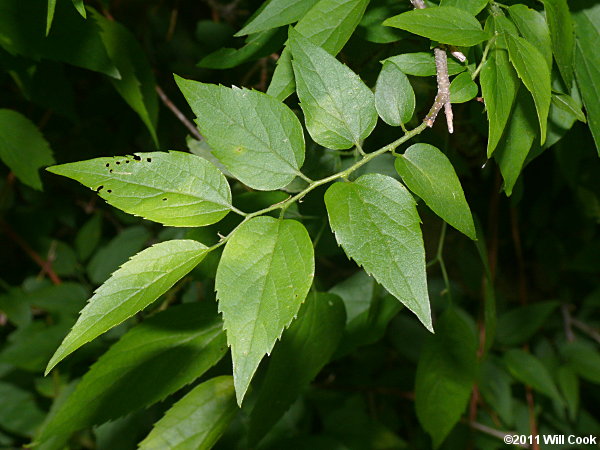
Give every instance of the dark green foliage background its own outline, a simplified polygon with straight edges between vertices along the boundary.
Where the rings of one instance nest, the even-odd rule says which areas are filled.
[[[441,448],[504,448],[501,440],[476,428],[481,425],[500,431],[531,435],[529,415],[534,413],[537,431],[546,434],[600,435],[600,160],[588,125],[578,121],[568,130],[553,129],[561,139],[530,160],[508,198],[502,190],[502,177],[494,160],[486,160],[487,121],[483,103],[475,100],[454,105],[455,133],[448,135],[442,114],[433,128],[411,140],[436,145],[449,157],[459,177],[479,230],[477,244],[444,223],[420,201],[418,205],[428,261],[435,259],[441,234],[449,292],[438,263],[427,271],[433,316],[445,324],[441,332],[432,337],[413,315],[363,274],[336,243],[327,221],[322,186],[311,193],[297,207],[315,245],[315,287],[371,306],[359,320],[347,324],[344,336],[327,364],[264,439],[259,448],[362,449],[428,448],[435,443],[420,424],[421,414],[434,416],[442,404],[415,410],[415,380],[418,364],[431,370],[427,375],[435,377],[440,366],[418,362],[423,355],[451,354],[454,335],[458,348],[465,326],[479,341],[486,332],[484,305],[494,296],[497,310],[496,338],[474,376],[473,398]],[[5,165],[0,165],[0,448],[17,448],[31,442],[50,409],[73,388],[73,383],[127,331],[158,310],[181,303],[215,302],[214,281],[220,250],[209,254],[201,264],[152,306],[75,352],[46,378],[43,370],[94,289],[131,256],[151,244],[170,239],[197,239],[209,247],[240,222],[232,213],[218,224],[191,230],[166,227],[117,211],[78,183],[42,171],[43,191],[37,191],[19,182]],[[127,105],[104,74],[53,59],[11,56],[0,44],[0,107],[18,111],[36,124],[50,144],[57,163],[158,150],[141,118]],[[194,116],[173,80],[173,73],[201,82],[251,87],[265,92],[286,37],[284,26],[250,60],[225,71],[200,67],[197,62],[223,47],[241,48],[245,39],[232,37],[260,5],[261,1],[98,0],[85,3],[124,25],[134,35],[167,97],[191,120]],[[408,1],[372,0],[365,18],[338,56],[372,88],[385,58],[408,52],[430,52],[430,41],[377,23],[410,8]],[[200,381],[232,372],[228,355],[199,380],[158,402],[122,417],[107,404],[97,415],[112,422],[78,431],[69,440],[69,448],[133,449],[172,405]],[[269,376],[263,360],[248,398],[215,448],[250,448],[252,412],[262,382]],[[157,130],[160,150],[187,150],[198,146],[182,123],[161,102]],[[251,212],[287,198],[284,192],[255,192],[237,183],[231,184],[235,207]],[[518,349],[532,353],[559,388],[559,399],[549,394],[508,355]],[[416,94],[416,112],[407,128],[415,128],[427,113],[437,89],[434,77],[409,77]],[[353,158],[320,148],[307,138],[307,174],[316,180],[331,173],[314,155],[329,151],[332,164],[346,164]],[[380,122],[363,147],[368,153],[400,137],[402,131]],[[394,175],[393,158],[385,154],[365,169]],[[48,262],[63,284],[55,286],[31,257],[32,252]],[[51,33],[60,29],[69,1],[59,0]],[[576,389],[563,391],[559,367],[572,373]],[[45,18],[46,1],[38,0],[26,8],[43,11],[38,17]],[[285,103],[300,114],[295,94]],[[362,288],[347,287],[350,276]],[[465,363],[459,348],[456,366]],[[443,315],[451,304],[453,317]],[[94,26],[89,14],[85,26]],[[481,58],[481,47],[472,55]],[[43,19],[34,24],[44,29]]]

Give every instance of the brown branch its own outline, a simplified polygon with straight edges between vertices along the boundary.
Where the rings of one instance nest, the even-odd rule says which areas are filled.
[[[571,317],[571,323],[581,331],[585,333],[597,342],[600,343],[600,333],[590,326],[583,322],[577,319]]]
[[[191,133],[197,140],[203,140],[203,136],[199,132],[193,124],[173,103],[168,97],[165,93],[160,86],[156,85],[155,88],[161,100],[172,112],[177,118]]]
[[[535,412],[535,406],[533,394],[532,390],[530,386],[526,385],[526,398],[528,407],[529,415],[530,434],[533,436],[538,436],[538,430]],[[532,445],[532,450],[540,450],[539,443],[538,444],[534,438]]]
[[[450,83],[448,73],[446,51],[440,48],[435,48],[434,51],[437,76],[438,91],[433,105],[424,120],[428,127],[432,127],[440,110],[444,107],[449,133],[453,133],[453,115],[450,100]]]
[[[0,226],[8,237],[13,241],[38,265],[39,265],[43,272],[47,274],[53,284],[58,285],[62,283],[62,281],[54,271],[50,262],[45,260],[36,252],[31,248],[27,242],[12,229],[8,223],[1,219],[0,220]]]

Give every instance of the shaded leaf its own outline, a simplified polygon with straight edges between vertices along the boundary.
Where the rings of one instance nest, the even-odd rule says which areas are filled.
[[[429,340],[425,345],[418,363],[415,379],[415,406],[418,420],[433,440],[433,447],[438,448],[459,420],[467,405],[475,379],[477,370],[477,361],[476,357],[477,343],[476,337],[468,323],[458,314],[452,310],[447,310],[436,324],[436,334],[429,336]]]
[[[526,343],[544,324],[551,314],[555,311],[559,304],[557,301],[549,301],[545,302],[540,302],[515,308],[499,316],[498,318],[496,338],[501,345],[514,346]]]
[[[478,13],[482,11],[489,2],[488,0],[441,0],[440,6],[450,6],[465,10],[473,15],[477,15]]]
[[[83,18],[87,18],[86,11],[84,3],[84,0],[72,0],[72,2],[74,6],[79,13]]]
[[[395,168],[401,176],[405,184],[427,204],[434,212],[451,225],[472,239],[476,239],[475,227],[469,206],[466,201],[460,182],[451,163],[445,155],[437,148],[428,144],[414,144],[395,160]]]
[[[577,81],[588,118],[588,125],[593,136],[597,150],[599,156],[600,154],[600,56],[599,52],[589,50],[600,48],[600,31],[594,24],[592,10],[582,10],[573,16],[575,21],[576,28],[576,43],[574,69]]]
[[[29,119],[17,112],[7,109],[0,109],[0,158],[14,173],[19,180],[31,187],[38,190],[42,190],[42,185],[38,170],[42,167],[55,163],[49,144],[39,130]]]
[[[56,5],[57,0],[48,0],[47,3],[47,11],[46,32],[46,36],[49,34],[52,24],[54,17]]]
[[[545,60],[550,71],[552,67],[552,47],[549,29],[543,16],[538,12],[522,4],[517,4],[509,7],[508,9],[511,19],[517,26],[519,31],[524,38],[537,48]]]
[[[418,316],[420,321],[432,332],[432,327],[425,271],[425,257],[419,219],[415,201],[405,188],[395,179],[380,174],[369,174],[359,178],[354,182],[339,182],[332,185],[325,194],[325,201],[331,226],[338,242],[350,257],[358,263],[393,295]]]
[[[539,392],[552,398],[562,404],[563,401],[549,372],[539,359],[533,355],[522,350],[516,349],[511,349],[504,354],[504,361],[512,375],[518,380]]]
[[[321,47],[331,54],[336,55],[344,46],[360,22],[360,21],[370,0],[321,0],[306,13],[294,28],[303,36],[309,39],[312,43]],[[291,54],[287,46],[280,56],[270,84],[266,92],[282,101],[294,92],[295,87],[294,74],[291,62]]]
[[[543,144],[546,138],[547,122],[551,98],[550,73],[542,55],[535,46],[524,39],[507,33],[506,37],[510,60],[514,66],[519,77],[532,95],[536,108],[541,132],[540,139],[540,143]]]
[[[240,31],[236,33],[236,36],[242,36],[287,25],[295,22],[302,18],[319,0],[268,0],[265,4],[259,11]]]
[[[212,164],[203,158],[186,153],[173,151],[165,152],[138,153],[133,156],[106,157],[55,166],[48,168],[50,172],[71,178],[94,190],[111,205],[128,213],[171,226],[194,227],[212,224],[222,219],[231,210],[231,194],[229,185],[221,172]]]
[[[377,121],[374,94],[351,69],[341,63],[328,53],[291,29],[289,43],[293,56],[293,65],[300,104],[304,113],[307,129],[313,139],[319,144],[331,149],[347,149],[362,142],[373,130]]]
[[[273,53],[279,50],[286,36],[285,30],[265,30],[248,36],[244,45],[240,48],[221,48],[213,52],[201,59],[197,65],[204,68],[219,69],[227,69],[232,68],[244,63]]]
[[[142,249],[150,237],[150,234],[147,229],[141,226],[134,226],[124,230],[96,252],[91,259],[87,267],[87,273],[92,282],[99,285],[108,279],[112,273],[116,270],[131,257]]]
[[[281,340],[276,346],[270,358],[266,374],[250,417],[250,442],[258,442],[284,414],[306,386],[319,372],[330,359],[337,346],[344,331],[345,319],[344,305],[338,296],[325,293],[310,293],[299,312],[298,317],[284,333]]]
[[[297,117],[287,106],[270,96],[257,91],[206,84],[176,77],[176,81],[197,117],[196,122],[200,131],[212,149],[214,154],[236,178],[250,187],[261,190],[272,190],[282,188],[288,184],[297,176],[304,161],[304,137],[302,127]]]
[[[586,118],[581,108],[580,102],[575,101],[572,97],[566,94],[561,93],[557,92],[553,92],[551,101],[553,105],[562,110],[576,117],[576,119],[586,124]]]
[[[384,61],[383,66],[377,80],[375,92],[375,106],[380,117],[388,124],[392,126],[399,126],[408,122],[411,118],[414,112],[415,106],[415,95],[412,87],[407,77],[400,69],[397,65],[390,61]]]
[[[509,197],[512,193],[512,190],[520,174],[527,156],[531,149],[534,143],[537,132],[535,109],[530,96],[521,89],[518,95],[504,134],[498,146],[494,156],[500,168],[504,181],[503,189]]]
[[[575,44],[575,38],[571,14],[566,0],[541,0],[545,8],[546,20],[549,27],[553,51],[556,62],[567,89],[571,88],[573,80],[573,68]]]
[[[226,245],[217,270],[215,285],[229,345],[232,351],[233,369],[237,400],[241,404],[253,376],[264,355],[270,353],[276,341],[293,320],[305,298],[312,283],[314,274],[314,251],[309,235],[302,224],[293,220],[279,220],[265,216],[253,218],[239,226]]]
[[[129,331],[100,358],[83,377],[72,394],[61,404],[37,436],[36,441],[43,442],[58,438],[65,440],[76,430],[105,422],[157,402],[198,378],[223,357],[227,349],[221,321],[210,303],[195,303],[172,307],[149,318]]]
[[[137,254],[114,273],[109,280],[98,289],[83,310],[76,324],[57,350],[48,364],[46,374],[64,358],[83,345],[142,310],[167,291],[202,260],[208,251],[207,247],[198,242],[190,240],[173,240],[157,244]]]
[[[73,7],[64,1],[57,1],[53,23],[54,30],[46,37],[45,33],[47,20],[47,0],[29,0],[27,8],[23,8],[22,0],[3,0],[0,4],[0,46],[5,48],[11,55],[21,55],[35,59],[45,58],[70,64],[105,74],[115,78],[120,78],[119,72],[109,57],[101,38],[99,27],[94,20],[87,21],[81,17]]]
[[[489,131],[487,149],[487,157],[489,158],[496,148],[502,136],[510,116],[511,111],[514,103],[519,85],[516,73],[510,64],[507,52],[501,49],[493,50],[489,58],[485,61],[480,74],[480,80],[482,92],[485,101],[487,113]]]
[[[0,408],[0,426],[4,430],[23,436],[31,437],[36,428],[41,424],[44,419],[45,414],[37,405],[35,399],[31,393],[20,388],[12,384],[0,381],[0,397],[2,400],[2,408]]]
[[[232,376],[221,376],[209,380],[199,385],[174,404],[154,426],[151,432],[139,445],[140,450],[161,449],[196,449],[200,450],[209,449],[216,443],[238,411],[235,401],[235,394]]]
[[[155,145],[158,146],[158,139],[156,133],[156,129],[158,117],[158,102],[156,90],[156,81],[149,62],[143,49],[129,30],[114,20],[109,20],[92,9],[92,17],[100,28],[100,35],[109,56],[120,73],[120,79],[111,79],[111,83],[131,108],[138,114],[150,133]]]
[[[470,73],[461,73],[453,79],[450,85],[450,99],[452,103],[464,103],[476,97],[478,92],[478,88],[471,78]]]
[[[595,346],[589,344],[581,341],[575,341],[564,344],[560,349],[561,355],[572,369],[582,378],[596,384],[600,384],[600,353]]]
[[[489,39],[489,35],[482,30],[481,26],[475,17],[467,11],[451,6],[441,6],[422,9],[415,9],[390,18],[384,21],[384,25],[402,29],[421,36],[443,43],[452,45],[470,47]]]
[[[572,421],[576,420],[580,402],[579,379],[573,370],[567,366],[563,366],[559,368],[556,377],[558,386],[565,401],[569,416]]]
[[[435,76],[437,72],[434,56],[431,52],[419,52],[415,53],[406,53],[387,58],[381,62],[392,62],[403,72],[408,75],[419,76]],[[466,67],[452,59],[448,59],[448,75],[454,75],[466,70]]]

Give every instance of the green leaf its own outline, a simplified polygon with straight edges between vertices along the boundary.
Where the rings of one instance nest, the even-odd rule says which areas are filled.
[[[594,24],[591,12],[587,10],[583,10],[574,15],[577,40],[576,38],[575,61],[574,65],[577,82],[587,114],[589,127],[595,142],[598,154],[600,156],[600,56],[599,52],[589,50],[600,48],[600,30]]]
[[[503,189],[509,197],[512,193],[512,190],[520,174],[527,156],[531,149],[534,143],[537,132],[535,108],[530,96],[521,89],[519,92],[507,126],[503,136],[499,143],[494,156],[499,165],[504,181]]]
[[[121,79],[111,79],[111,83],[131,108],[138,114],[150,133],[156,146],[158,146],[158,139],[156,133],[156,128],[158,117],[158,101],[155,88],[156,82],[150,65],[142,48],[129,30],[114,20],[109,20],[92,9],[92,17],[101,29],[100,35],[110,57],[120,73]]]
[[[242,36],[287,25],[295,22],[302,18],[319,0],[268,0],[260,10],[240,31],[236,33],[236,36]]]
[[[477,15],[478,13],[482,11],[489,2],[489,0],[441,0],[440,6],[449,6],[458,8],[466,11],[473,15]]]
[[[299,312],[298,317],[284,333],[281,342],[277,344],[270,359],[266,374],[250,417],[250,428],[249,439],[250,443],[257,443],[280,419],[308,384],[331,358],[343,334],[346,317],[343,303],[337,295],[324,293],[310,293]]]
[[[559,305],[557,301],[547,301],[545,302],[539,302],[513,309],[499,316],[498,318],[496,339],[501,345],[508,346],[514,346],[526,343],[544,324]]]
[[[553,92],[551,100],[553,105],[562,110],[572,115],[577,118],[580,122],[586,123],[586,118],[581,108],[581,104],[576,101],[569,95],[558,92]]]
[[[221,48],[211,53],[200,60],[197,67],[216,69],[227,69],[235,67],[249,61],[257,59],[263,56],[267,56],[279,50],[285,38],[286,34],[284,30],[277,30],[273,29],[264,31],[248,36],[244,45],[240,48]]]
[[[477,339],[467,321],[460,315],[450,309],[436,322],[436,335],[429,336],[429,340],[425,345],[418,362],[415,380],[415,406],[418,420],[432,438],[434,448],[439,447],[449,433],[459,420],[467,405],[475,378],[477,370]]]
[[[257,91],[206,84],[176,77],[176,81],[195,114],[198,127],[212,149],[214,154],[236,178],[250,187],[261,190],[274,190],[286,186],[297,176],[304,161],[304,137],[302,127],[297,117],[287,106],[270,96]]]
[[[540,139],[542,145],[546,139],[547,121],[551,98],[550,73],[542,55],[533,44],[520,37],[507,34],[506,37],[510,59],[515,68],[518,75],[532,95],[535,103],[541,132]]]
[[[97,251],[91,259],[87,267],[87,272],[90,279],[94,284],[99,285],[106,281],[114,271],[115,271],[132,256],[141,251],[150,237],[150,234],[146,228],[142,226],[134,226],[121,231],[118,235]]]
[[[207,247],[198,242],[190,240],[173,240],[157,244],[136,255],[117,270],[105,284],[98,288],[83,310],[76,324],[64,340],[48,364],[46,374],[59,362],[78,348],[142,310],[171,288],[174,284],[191,270],[204,258],[208,251]]]
[[[487,157],[490,157],[496,148],[502,136],[509,119],[519,84],[516,73],[510,64],[507,52],[501,49],[493,50],[489,58],[485,61],[480,74],[480,80],[482,92],[485,101],[488,119],[489,134],[487,148]]]
[[[497,364],[495,358],[483,358],[479,378],[479,388],[484,400],[499,416],[506,426],[514,426],[514,413],[515,409],[514,400],[512,396],[511,387],[513,380],[501,364]]]
[[[581,341],[568,342],[560,348],[561,355],[567,362],[570,367],[582,378],[596,384],[600,384],[600,353],[596,347],[585,342]]]
[[[0,46],[7,50],[11,55],[20,55],[37,60],[42,58],[63,62],[87,69],[103,73],[111,77],[120,78],[119,72],[109,57],[101,38],[99,28],[94,20],[87,21],[80,16],[71,5],[64,1],[57,1],[53,23],[54,32],[46,36],[47,12],[47,0],[30,0],[26,9],[21,0],[3,0],[0,4]]]
[[[375,97],[375,106],[380,117],[388,124],[392,126],[399,126],[410,121],[415,109],[415,95],[412,87],[407,77],[400,69],[397,65],[389,61],[384,61],[383,66],[376,82]]]
[[[102,215],[100,212],[96,212],[78,231],[75,240],[75,249],[80,261],[86,261],[92,254],[99,243],[102,236]]]
[[[478,92],[478,87],[473,81],[469,73],[461,73],[453,79],[450,85],[450,99],[452,103],[464,103],[476,97]]]
[[[226,429],[238,410],[235,401],[235,395],[232,376],[221,376],[209,380],[197,386],[171,407],[159,421],[155,423],[151,432],[139,445],[140,450],[162,449],[166,450],[177,449],[195,449],[199,450],[210,449],[219,439]]]
[[[187,153],[171,151],[165,152],[138,153],[133,156],[100,158],[55,166],[48,168],[50,172],[71,178],[94,190],[111,205],[128,213],[170,226],[195,227],[207,225],[218,222],[231,210],[231,194],[229,185],[221,172],[212,164],[203,158]]]
[[[483,31],[479,22],[473,15],[466,11],[452,6],[441,6],[429,8],[412,10],[390,18],[384,21],[384,25],[402,29],[410,32],[445,44],[468,47],[476,45],[490,38],[487,33]]]
[[[314,274],[314,251],[309,235],[302,224],[293,220],[279,220],[262,215],[240,225],[226,245],[217,270],[215,285],[229,345],[232,351],[233,369],[237,400],[241,404],[253,375],[264,355],[271,352],[276,340],[280,338],[283,331],[292,322],[305,298],[312,283]]]
[[[0,158],[10,169],[21,182],[37,190],[42,190],[42,183],[38,171],[42,167],[55,163],[49,144],[40,131],[29,119],[17,112],[7,109],[0,109]]]
[[[543,16],[538,12],[522,4],[509,6],[508,10],[512,21],[516,24],[518,29],[522,36],[539,50],[546,62],[550,71],[552,67],[552,47],[549,29]]]
[[[549,372],[539,359],[533,355],[522,350],[516,349],[511,349],[504,354],[504,361],[512,375],[518,380],[539,392],[552,398],[561,404],[564,402],[558,391],[554,382]]]
[[[547,23],[549,27],[553,52],[558,68],[567,88],[570,89],[573,81],[573,68],[575,45],[575,38],[571,14],[566,0],[541,0],[544,4]]]
[[[333,149],[347,149],[360,144],[373,130],[377,121],[377,115],[374,96],[372,92],[357,75],[327,52],[291,29],[289,45],[292,51],[293,63],[298,95],[305,118],[307,129],[314,141],[325,147]]]
[[[83,377],[72,394],[59,407],[40,432],[36,440],[42,442],[58,437],[66,440],[71,433],[79,429],[102,423],[155,403],[177,391],[203,374],[224,356],[227,349],[221,322],[212,303],[194,303],[172,307],[149,318],[129,331],[103,355],[98,360]]]
[[[454,227],[472,239],[476,240],[476,234],[472,216],[459,180],[451,163],[445,155],[437,148],[428,144],[414,144],[407,149],[404,154],[399,156],[395,162],[396,169],[409,189],[422,198],[429,207],[440,217]]]
[[[47,0],[47,12],[46,31],[46,35],[47,37],[49,33],[51,28],[54,17],[56,5],[57,0]]]
[[[437,72],[434,56],[431,52],[418,52],[416,53],[408,53],[397,55],[386,59],[381,62],[392,62],[403,72],[408,75],[417,76],[434,76]],[[466,67],[457,62],[452,59],[448,59],[448,75],[454,75],[466,70]]]
[[[419,218],[415,201],[408,191],[396,179],[378,174],[368,174],[359,178],[354,182],[339,182],[332,185],[325,194],[325,201],[331,226],[338,242],[350,257],[358,263],[393,295],[412,311],[431,332],[432,326],[425,270],[425,256]]]
[[[23,436],[31,436],[37,427],[43,422],[45,414],[38,406],[35,399],[31,393],[12,384],[0,380],[0,397],[2,400],[2,408],[0,408],[0,426],[4,430]]]
[[[563,366],[559,368],[556,377],[558,386],[563,397],[564,397],[569,416],[572,422],[576,420],[580,402],[579,387],[579,379],[573,370],[567,366]]]
[[[298,32],[303,36],[310,39],[312,43],[321,47],[334,56],[342,49],[360,22],[370,0],[321,0],[306,13],[294,28]],[[287,46],[280,56],[267,93],[283,101],[294,92],[295,87],[294,74],[291,62],[291,54]]]
[[[78,12],[83,18],[87,18],[86,11],[84,3],[84,0],[72,0],[72,2],[75,8]]]

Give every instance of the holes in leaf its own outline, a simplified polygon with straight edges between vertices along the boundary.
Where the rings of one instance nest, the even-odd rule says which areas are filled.
[[[109,173],[113,173],[113,169],[111,169],[110,168]]]
[[[109,189],[105,192],[110,193],[112,193],[112,191],[113,190]]]
[[[166,201],[167,201],[167,198],[164,198],[161,200]]]
[[[130,160],[125,160],[125,163],[130,163]]]
[[[139,155],[135,155],[134,154],[133,159],[137,161],[141,161],[141,157]]]
[[[151,162],[153,160],[150,158],[146,158],[147,162]]]
[[[120,163],[120,161],[116,161],[116,164],[119,165]]]
[[[104,165],[108,168],[110,165],[111,164],[107,163]]]
[[[96,192],[100,192],[103,188],[105,186],[101,185],[97,187],[95,191]]]

